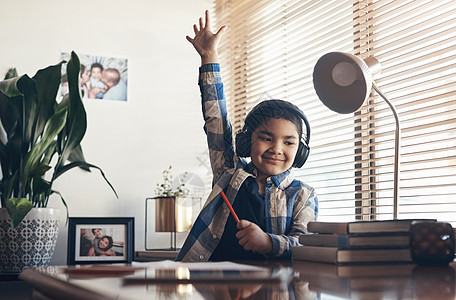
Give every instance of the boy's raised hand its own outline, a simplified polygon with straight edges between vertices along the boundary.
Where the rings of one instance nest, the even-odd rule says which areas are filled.
[[[200,55],[202,60],[202,64],[213,63],[218,63],[218,53],[217,48],[223,34],[227,28],[227,26],[223,26],[214,34],[211,30],[211,26],[209,12],[207,9],[205,12],[205,21],[204,23],[202,16],[199,20],[199,28],[195,23],[193,26],[195,37],[186,36],[186,39],[193,45],[196,50]]]

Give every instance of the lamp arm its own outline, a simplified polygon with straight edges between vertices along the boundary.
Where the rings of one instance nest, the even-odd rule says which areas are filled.
[[[394,203],[393,210],[393,218],[396,219],[398,218],[398,211],[399,189],[399,177],[400,155],[400,150],[401,146],[400,142],[401,138],[401,133],[400,122],[399,117],[394,106],[390,101],[380,90],[376,85],[374,81],[372,84],[373,89],[382,97],[392,110],[395,120],[396,124],[395,137],[395,146],[394,169],[394,190],[393,199]]]

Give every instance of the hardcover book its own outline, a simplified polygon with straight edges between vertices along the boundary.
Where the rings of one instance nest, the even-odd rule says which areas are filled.
[[[397,234],[391,233],[393,234],[380,234],[360,235],[338,234],[305,234],[300,236],[299,239],[300,244],[308,246],[315,246],[338,247],[343,249],[352,248],[402,248],[409,247],[410,238],[408,233],[403,233]]]
[[[304,246],[292,247],[292,259],[301,260],[326,263],[341,264],[364,263],[412,263],[412,258],[409,248],[376,249],[341,249],[337,247]]]
[[[364,221],[342,222],[325,222],[313,221],[309,222],[307,226],[309,232],[318,233],[333,233],[342,234],[365,233],[376,233],[409,232],[413,222],[417,222],[430,221],[435,222],[435,219],[399,219],[395,220],[384,220]]]

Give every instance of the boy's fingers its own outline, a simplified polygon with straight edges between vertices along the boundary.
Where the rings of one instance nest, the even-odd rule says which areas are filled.
[[[218,30],[216,34],[217,36],[220,35],[220,36],[224,34],[223,33],[227,30],[228,26],[225,25],[223,26]]]
[[[206,27],[210,28],[210,20],[209,11],[207,10],[205,11],[206,23]]]
[[[239,240],[243,238],[247,233],[245,230],[244,232],[241,228],[241,230],[237,232],[235,236],[237,236],[235,237],[239,239]]]
[[[237,229],[241,230],[245,228],[246,226],[247,228],[247,226],[246,222],[248,221],[242,220],[238,223],[237,222],[236,228],[237,226]]]
[[[252,223],[246,220],[242,220],[236,225],[237,229],[242,230],[243,230],[249,227]]]

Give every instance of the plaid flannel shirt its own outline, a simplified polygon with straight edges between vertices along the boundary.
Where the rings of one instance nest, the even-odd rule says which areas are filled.
[[[220,195],[220,191],[224,190],[229,201],[233,203],[240,188],[247,177],[251,176],[255,177],[256,172],[253,164],[235,155],[233,143],[232,127],[228,119],[226,104],[219,64],[207,64],[200,67],[199,85],[201,90],[203,115],[205,122],[204,129],[206,133],[213,176],[213,188],[204,206],[192,227],[183,246],[176,259],[180,261],[208,261],[222,236],[230,212]],[[293,178],[292,170],[290,169],[282,173],[268,178],[265,193],[267,221],[265,232],[269,235],[272,241],[273,248],[268,257],[281,258],[291,258],[291,246],[299,245],[298,236],[307,232],[307,222],[317,219],[318,209],[318,201],[313,188]]]

